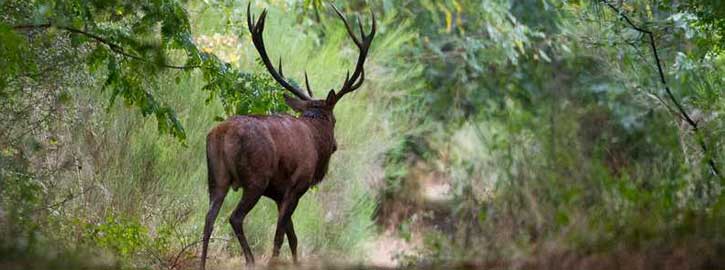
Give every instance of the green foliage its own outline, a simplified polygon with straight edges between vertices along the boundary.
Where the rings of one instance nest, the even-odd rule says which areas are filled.
[[[430,229],[422,237],[439,240],[423,244],[418,255],[408,259],[418,263],[434,263],[463,260],[493,260],[568,250],[581,251],[581,255],[611,252],[618,249],[668,249],[676,241],[709,238],[710,243],[722,243],[723,238],[710,209],[720,201],[722,181],[711,171],[710,158],[722,171],[722,85],[721,54],[710,33],[703,32],[703,19],[688,13],[687,5],[641,1],[614,3],[637,24],[653,32],[668,85],[675,95],[671,98],[662,85],[647,36],[635,31],[604,3],[532,1],[511,3],[494,1],[475,2],[455,1],[431,4],[421,0],[421,7],[410,4],[412,17],[433,23],[417,23],[422,41],[410,45],[411,59],[427,67],[423,80],[430,87],[423,90],[426,113],[419,121],[429,124],[429,130],[411,137],[409,141],[424,140],[427,156],[412,150],[391,153],[395,158],[388,161],[387,182],[382,194],[395,194],[419,179],[405,176],[421,165],[400,166],[400,160],[419,159],[447,177],[452,186],[447,208],[453,221],[448,230]],[[699,133],[693,132],[677,111],[675,102],[681,103],[688,114],[698,119]],[[441,52],[431,61],[425,53],[431,46]],[[702,151],[700,141],[717,150]],[[456,25],[456,11],[461,13],[463,23]],[[412,195],[391,195],[401,201]],[[421,223],[438,222],[439,217]],[[487,5],[483,12],[477,5]],[[496,10],[488,16],[485,10]]]
[[[585,262],[613,254],[660,258],[660,254],[684,254],[694,267],[722,264],[725,214],[722,176],[714,175],[709,160],[722,172],[725,159],[725,56],[722,49],[722,4],[717,1],[478,1],[458,0],[436,1],[335,1],[349,15],[376,13],[380,29],[368,60],[364,88],[345,98],[336,108],[338,150],[333,157],[327,179],[303,198],[294,216],[302,257],[359,261],[369,253],[371,238],[396,236],[413,248],[396,256],[401,264],[448,265],[460,261],[507,263],[566,257]],[[20,261],[35,258],[51,266],[55,262],[46,247],[81,254],[88,250],[106,266],[180,269],[195,267],[199,236],[208,204],[204,154],[205,134],[217,121],[236,114],[266,114],[286,111],[280,88],[266,73],[245,33],[246,4],[226,1],[0,1],[0,110],[0,204],[0,236],[0,255]],[[255,1],[253,10],[270,9],[265,35],[270,56],[282,58],[291,81],[307,71],[318,97],[340,84],[347,69],[353,66],[355,50],[335,14],[321,1]],[[277,207],[264,199],[245,220],[245,231],[258,258],[269,255]],[[211,249],[220,265],[241,254],[226,218],[241,194],[230,192],[217,224]],[[649,37],[622,19],[622,14],[653,35],[669,94],[662,82]],[[684,119],[677,105],[697,123],[697,132]],[[132,110],[157,119],[152,124],[134,116]]]
[[[24,40],[19,36],[7,25],[1,22],[0,23],[0,38],[3,42],[0,45],[0,66],[3,66],[0,70],[0,92],[2,97],[6,97],[5,91],[8,81],[19,73],[23,67],[24,55],[28,55],[23,48],[26,48]],[[28,66],[25,68],[33,68]]]
[[[200,69],[208,84],[203,88],[210,92],[210,97],[218,97],[227,107],[228,115],[239,114],[279,112],[287,109],[281,101],[281,96],[269,78],[240,71],[221,61],[214,55],[200,50],[193,41],[188,13],[180,1],[161,1],[143,2],[118,0],[113,2],[101,1],[30,1],[9,1],[3,4],[4,18],[0,25],[0,39],[3,45],[3,77],[0,81],[0,89],[5,90],[8,78],[27,62],[40,62],[41,50],[54,50],[54,48],[40,45],[31,55],[21,50],[23,41],[18,34],[23,33],[30,37],[40,31],[52,38],[70,37],[70,46],[77,49],[72,57],[85,58],[88,72],[105,74],[103,89],[109,89],[111,106],[117,97],[122,97],[126,105],[137,107],[143,116],[154,116],[160,132],[169,134],[184,142],[186,134],[173,108],[157,98],[155,89],[159,87],[158,78],[165,76],[178,76]],[[79,65],[61,66],[49,68],[83,70]],[[180,65],[171,62],[180,62],[180,58],[186,64]],[[10,87],[23,87],[21,83]],[[168,70],[177,70],[172,75]]]
[[[103,248],[106,248],[123,257],[129,257],[139,250],[141,245],[147,242],[146,230],[142,225],[137,222],[112,215],[108,215],[102,222],[95,224],[86,224],[87,234],[91,235],[91,241]]]
[[[26,171],[14,170],[4,167],[0,171],[0,176],[3,180],[0,184],[0,198],[4,207],[2,212],[4,226],[8,226],[10,233],[25,233],[27,228],[33,228],[39,226],[34,219],[43,198],[43,188],[42,184]],[[29,244],[33,245],[34,239],[32,234],[22,236],[24,237],[28,236],[32,238],[28,240]],[[2,165],[8,165],[7,156],[3,156]],[[14,223],[5,223],[11,219]],[[3,235],[3,237],[9,237],[9,235]],[[4,245],[3,248],[9,248]]]
[[[496,89],[497,85],[491,85],[490,75],[496,75],[497,68],[511,63],[515,66],[524,55],[529,53],[527,48],[532,38],[544,38],[543,34],[532,30],[517,20],[510,12],[510,4],[506,2],[492,1],[414,1],[406,4],[401,15],[413,19],[420,35],[416,45],[410,47],[407,58],[414,59],[426,67],[423,79],[429,84],[429,89],[424,89],[425,106],[430,108],[433,117],[443,118],[448,120],[463,119],[476,114],[482,109],[501,99],[504,89]],[[536,50],[543,60],[549,57],[541,50]]]
[[[210,82],[202,88],[210,93],[206,103],[211,102],[214,97],[218,96],[222,103],[225,109],[226,116],[256,114],[265,114],[276,112],[285,111],[287,108],[282,98],[282,91],[278,91],[281,87],[268,75],[241,73],[233,69],[227,64],[221,65],[213,65],[205,67],[204,78]],[[206,57],[216,57],[211,54]],[[214,77],[221,73],[221,77]]]
[[[725,40],[725,10],[725,5],[722,1],[712,0],[688,0],[678,7],[681,10],[696,15],[697,19],[693,20],[691,23],[693,26],[698,27],[703,36],[699,41],[705,48],[711,48],[716,51],[722,51]]]

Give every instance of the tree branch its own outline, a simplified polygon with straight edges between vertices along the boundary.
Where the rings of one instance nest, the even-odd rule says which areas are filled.
[[[62,200],[51,205],[41,207],[34,209],[30,212],[35,213],[36,213],[41,210],[51,210],[61,206],[68,202],[73,200],[83,195],[84,195],[90,191],[96,189],[96,187],[92,187],[87,189],[86,190],[76,194],[69,194]]]
[[[677,99],[672,92],[666,80],[658,53],[654,36],[652,31],[640,27],[634,24],[628,16],[606,0],[601,1],[608,6],[614,11],[633,29],[641,33],[646,34],[649,38],[649,43],[651,47],[661,83],[662,83],[669,98],[675,105],[684,120],[690,125],[694,132],[702,150],[705,156],[713,174],[717,177],[723,180],[713,157],[709,155],[708,147],[701,136],[698,136],[700,132],[697,121],[696,123],[685,110],[681,103]]]
[[[153,63],[142,57],[129,53],[122,47],[98,35],[82,30],[75,28],[64,26],[54,25],[50,23],[46,23],[44,24],[29,24],[12,26],[14,30],[21,30],[44,29],[55,27],[75,34],[79,34],[90,38],[94,40],[95,42],[106,45],[110,50],[120,55],[139,61],[149,63]],[[164,63],[159,65],[164,68],[185,70],[190,69],[199,68],[201,65],[193,65],[183,66],[166,64]]]

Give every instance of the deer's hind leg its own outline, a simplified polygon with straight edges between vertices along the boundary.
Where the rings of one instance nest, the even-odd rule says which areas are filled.
[[[254,257],[248,243],[243,230],[243,219],[256,204],[262,195],[264,191],[253,187],[244,188],[242,197],[239,203],[229,219],[229,221],[239,241],[244,254],[246,263],[250,265],[255,263]]]
[[[229,188],[228,182],[229,180],[229,176],[220,164],[214,161],[213,156],[213,149],[210,144],[208,151],[208,179],[209,197],[210,201],[209,205],[209,209],[206,216],[203,234],[203,243],[200,269],[204,270],[207,258],[208,245],[212,234],[214,224]]]
[[[219,189],[211,192],[210,195],[210,208],[208,211],[205,222],[203,240],[202,256],[201,269],[205,269],[205,265],[207,257],[208,246],[211,235],[213,230],[213,226],[215,221],[223,202],[226,195],[228,189],[226,190],[221,190]]]

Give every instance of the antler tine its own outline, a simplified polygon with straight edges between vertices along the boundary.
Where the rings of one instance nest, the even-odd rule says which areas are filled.
[[[270,60],[264,45],[263,34],[266,19],[267,9],[263,10],[255,24],[254,17],[251,13],[251,3],[249,3],[247,7],[247,21],[253,44],[258,52],[261,60],[272,77],[284,88],[299,98],[305,100],[310,100],[311,98],[305,94],[301,89],[292,85],[285,80],[282,68],[281,56],[279,59],[277,71]]]
[[[376,21],[374,12],[373,12],[371,8],[371,15],[372,21],[371,32],[366,36],[368,37],[372,40],[376,32]]]
[[[348,69],[346,73],[346,78],[345,78],[343,86],[344,85],[348,85],[350,78],[350,73]]]
[[[359,28],[360,34],[360,38],[364,40],[366,37],[363,27],[363,26],[361,22],[359,14],[358,16],[356,16],[357,21]]]
[[[309,81],[308,79],[308,76],[306,71],[304,71],[305,81],[306,86],[309,97],[313,97],[312,87],[311,89]]]
[[[362,84],[364,80],[365,74],[364,68],[363,70],[362,68],[360,75],[361,73],[359,80],[354,84],[353,84],[351,88],[354,89],[355,89],[359,88]]]
[[[250,8],[251,10],[251,2],[248,3],[247,12],[247,21],[248,29],[252,34],[254,26],[253,20],[254,22],[253,16],[251,13]]]
[[[333,8],[338,15],[343,21],[350,37],[357,46],[360,52],[357,60],[355,69],[351,76],[348,71],[343,85],[336,95],[338,101],[344,95],[357,89],[361,86],[364,80],[364,64],[370,47],[376,31],[376,22],[374,13],[371,9],[372,25],[370,33],[366,35],[359,16],[357,19],[360,32],[360,40],[355,34],[346,19],[336,7],[332,5]]]
[[[334,4],[331,4],[332,7],[337,14],[342,20],[343,21],[349,35],[350,35],[354,42],[358,47],[362,46],[362,44],[359,39],[355,36],[354,32],[343,14],[338,10]]]
[[[258,31],[260,34],[263,33],[266,20],[267,11],[265,8],[260,15],[259,19],[258,20],[257,26],[259,29]]]

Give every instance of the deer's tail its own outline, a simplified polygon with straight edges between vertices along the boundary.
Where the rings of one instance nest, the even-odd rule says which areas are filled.
[[[213,166],[213,162],[209,155],[208,151],[207,153],[207,157],[208,177],[208,191],[210,198],[211,196],[215,186],[215,180],[212,167]]]

